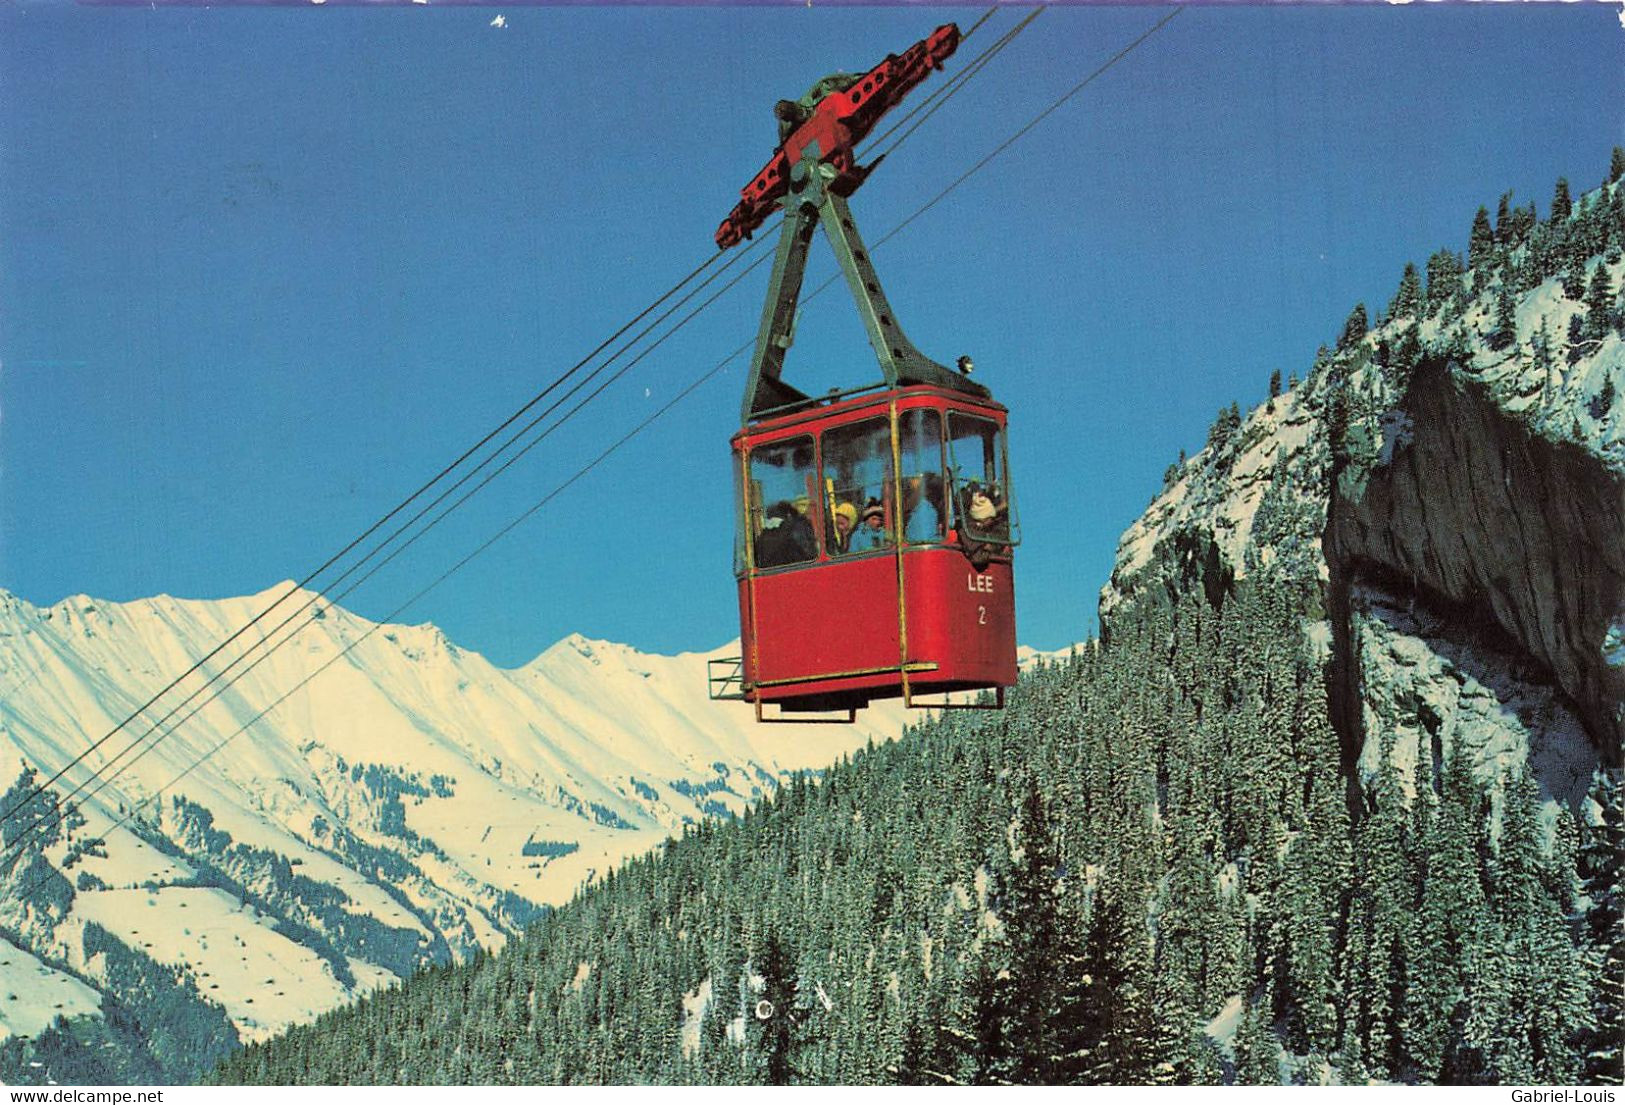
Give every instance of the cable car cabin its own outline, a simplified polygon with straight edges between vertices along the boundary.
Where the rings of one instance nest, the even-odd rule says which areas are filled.
[[[960,38],[950,23],[863,75],[833,74],[800,99],[777,104],[781,145],[715,233],[719,248],[731,249],[780,207],[785,211],[733,447],[736,490],[735,563],[740,605],[742,657],[711,662],[710,696],[754,702],[759,720],[792,720],[765,716],[764,704],[790,714],[857,709],[876,699],[902,697],[908,705],[950,705],[918,697],[994,688],[998,707],[1017,674],[1011,557],[1018,535],[1005,443],[1006,411],[971,374],[970,358],[960,357],[957,372],[922,355],[900,329],[846,201],[875,166],[858,167],[854,148],[881,115],[951,56]],[[785,355],[792,342],[809,244],[820,228],[828,239],[881,370],[882,382],[814,399],[782,379]]]
[[[872,700],[902,696],[913,706],[919,696],[980,689],[1009,687],[1017,675],[1012,560],[1018,529],[1007,464],[1005,408],[990,400],[936,386],[915,384],[762,419],[732,439],[738,494],[736,565],[741,616],[743,697],[758,704],[776,703],[781,711],[856,710]]]

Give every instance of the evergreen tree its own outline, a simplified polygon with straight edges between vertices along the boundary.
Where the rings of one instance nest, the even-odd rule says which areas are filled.
[[[65,820],[58,812],[59,799],[52,790],[37,790],[36,773],[32,767],[25,765],[17,778],[0,798],[0,847],[3,851],[5,868],[14,868],[23,857],[39,853],[57,843],[65,830]]]
[[[1327,377],[1326,390],[1326,434],[1333,461],[1330,477],[1335,479],[1347,462],[1349,455],[1350,400],[1346,365],[1340,361],[1335,364]]]
[[[1497,293],[1495,328],[1489,340],[1490,347],[1502,351],[1514,344],[1517,339],[1516,306],[1510,290],[1504,282]]]
[[[1605,265],[1598,264],[1593,273],[1585,298],[1586,308],[1584,336],[1587,340],[1599,340],[1606,337],[1616,324],[1614,296],[1611,278]]]
[[[1494,233],[1494,241],[1496,245],[1507,246],[1514,244],[1516,236],[1516,222],[1510,203],[1513,192],[1508,191],[1501,196],[1498,203]]]
[[[1291,1040],[1300,1051],[1328,1053],[1335,1042],[1336,1016],[1333,968],[1337,895],[1335,888],[1324,884],[1332,858],[1324,837],[1331,826],[1317,826],[1296,836],[1286,858],[1283,900],[1287,919],[1285,976],[1280,995]]]
[[[1400,283],[1388,309],[1388,314],[1391,319],[1409,318],[1419,319],[1422,307],[1422,290],[1420,276],[1414,263],[1407,262],[1403,271]]]
[[[1146,963],[1144,899],[1133,883],[1120,856],[1096,890],[1080,978],[1084,988],[1078,1025],[1068,1063],[1080,1082],[1100,1084],[1120,1084],[1140,1081],[1148,1065],[1140,1045],[1150,1036],[1153,1028],[1144,984]]]
[[[1570,299],[1577,300],[1584,300],[1587,288],[1587,283],[1583,258],[1575,258],[1564,270],[1562,280],[1562,288],[1565,296]]]
[[[1549,386],[1553,383],[1551,376],[1555,363],[1552,341],[1546,318],[1542,315],[1540,328],[1532,338],[1532,365],[1539,375],[1543,386]]]
[[[1252,1002],[1244,1000],[1242,1014],[1234,1042],[1237,1084],[1246,1085],[1281,1085],[1280,1067],[1281,1055],[1279,1042],[1269,1027],[1259,1007]]]
[[[1612,153],[1608,182],[1613,183],[1625,178],[1625,148],[1614,146]]]
[[[1358,926],[1359,938],[1352,931],[1344,958],[1342,987],[1346,1015],[1358,1024],[1360,1052],[1372,1075],[1394,1077],[1399,1056],[1399,1025],[1407,970],[1408,935],[1413,908],[1411,900],[1417,881],[1412,870],[1405,839],[1405,813],[1402,788],[1392,760],[1392,733],[1386,735],[1372,799],[1375,807],[1358,830],[1350,927]]]
[[[1484,206],[1480,206],[1474,218],[1470,234],[1468,261],[1469,268],[1480,269],[1490,261],[1495,245],[1495,236],[1490,223],[1488,211]]]
[[[1058,907],[1057,888],[1060,863],[1051,831],[1045,801],[1034,778],[1029,778],[1007,837],[1010,843],[1005,864],[1005,890],[1000,915],[1005,969],[999,973],[998,988],[1003,1037],[1001,1081],[1017,1084],[1046,1084],[1055,1082],[1062,1054],[1069,1049],[1061,1037],[1081,1029],[1063,1022],[1060,965],[1076,958],[1073,950],[1063,945],[1063,927]]]
[[[1604,380],[1598,392],[1588,403],[1588,411],[1593,419],[1600,421],[1608,416],[1616,399],[1616,387],[1613,375],[1607,375]]]
[[[944,1080],[958,1085],[993,1085],[1001,1081],[1008,1064],[1005,1042],[1003,997],[994,967],[982,957],[977,956],[966,988],[957,1004],[963,1012],[957,1022],[944,1027],[944,1038],[951,1048],[952,1062],[940,1064],[952,1070],[944,1075]]]
[[[1625,953],[1625,787],[1619,769],[1601,769],[1595,774],[1589,796],[1597,811],[1596,821],[1583,829],[1578,866],[1582,891],[1588,904],[1584,916],[1589,961],[1594,981],[1591,999],[1592,1025],[1581,1042],[1586,1081],[1619,1085],[1625,1078]]]
[[[792,1064],[792,1051],[795,1039],[797,985],[793,957],[774,929],[768,929],[755,966],[764,982],[750,1010],[754,1022],[755,1052],[765,1085],[789,1085],[794,1071]]]
[[[1572,203],[1570,195],[1569,183],[1566,178],[1559,178],[1556,183],[1550,214],[1550,222],[1554,224],[1561,224],[1566,222],[1572,214]]]
[[[1585,354],[1587,344],[1585,320],[1585,316],[1581,314],[1571,315],[1566,337],[1567,363],[1571,366],[1577,363]]]
[[[1575,1082],[1581,1070],[1579,1044],[1590,1019],[1586,981],[1567,931],[1563,908],[1550,891],[1541,841],[1538,788],[1526,772],[1520,772],[1507,782],[1497,882],[1498,903],[1511,965],[1511,995],[1501,1033],[1504,1044],[1497,1065],[1502,1081]]]
[[[1453,1059],[1451,1046],[1466,1003],[1473,997],[1464,959],[1472,943],[1489,930],[1485,924],[1486,905],[1479,879],[1472,827],[1480,792],[1470,773],[1468,755],[1457,740],[1446,757],[1437,802],[1433,800],[1431,782],[1413,800],[1432,814],[1419,822],[1417,844],[1425,869],[1413,944],[1415,968],[1405,995],[1403,1041],[1405,1059],[1422,1081],[1459,1080],[1446,1077],[1446,1072],[1462,1065]]]
[[[1426,317],[1431,318],[1442,309],[1453,303],[1462,293],[1462,283],[1463,265],[1458,255],[1448,250],[1441,250],[1431,255],[1427,264],[1425,300],[1426,304]]]
[[[1227,451],[1241,423],[1241,418],[1238,403],[1232,403],[1229,407],[1221,408],[1209,431],[1206,447],[1212,456],[1222,464],[1227,462]]]
[[[1338,351],[1346,351],[1352,349],[1365,339],[1368,329],[1368,319],[1365,305],[1362,301],[1355,306],[1346,320],[1337,344]]]

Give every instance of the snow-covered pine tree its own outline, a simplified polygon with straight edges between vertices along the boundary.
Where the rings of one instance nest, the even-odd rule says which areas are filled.
[[[1512,346],[1517,340],[1517,331],[1515,303],[1511,290],[1504,281],[1497,293],[1494,330],[1489,339],[1490,347],[1497,350],[1503,350]]]
[[[1572,212],[1572,202],[1569,183],[1565,177],[1560,177],[1556,182],[1549,217],[1552,222],[1560,223],[1569,219]]]
[[[1362,302],[1356,304],[1347,318],[1337,343],[1337,350],[1342,351],[1350,350],[1363,341],[1368,331],[1369,325],[1366,305]]]
[[[1606,266],[1600,263],[1594,269],[1585,297],[1586,312],[1583,336],[1587,341],[1596,341],[1606,337],[1616,324],[1615,296],[1611,278]]]
[[[1487,208],[1481,205],[1474,216],[1469,237],[1468,266],[1476,271],[1487,267],[1495,248],[1495,235],[1490,222]],[[1502,197],[1502,212],[1504,217],[1506,198]]]
[[[1425,317],[1431,318],[1454,302],[1462,293],[1463,266],[1460,256],[1454,252],[1446,249],[1435,252],[1428,260],[1426,270]],[[1450,317],[1447,311],[1446,320]]]
[[[1583,1042],[1586,1081],[1616,1085],[1625,1080],[1625,925],[1625,772],[1607,768],[1597,771],[1588,795],[1595,808],[1594,817],[1582,828],[1579,864],[1587,941],[1593,976],[1591,1004],[1592,1025]],[[1616,147],[1616,163],[1623,153]]]
[[[1280,1044],[1267,1022],[1267,1013],[1252,1001],[1244,999],[1242,1012],[1234,1042],[1236,1074],[1236,1082],[1241,1085],[1280,1085],[1282,1081],[1280,1072],[1281,1054]]]
[[[1387,313],[1391,320],[1406,318],[1415,320],[1420,318],[1423,298],[1420,276],[1414,263],[1406,262],[1397,290],[1389,305]]]

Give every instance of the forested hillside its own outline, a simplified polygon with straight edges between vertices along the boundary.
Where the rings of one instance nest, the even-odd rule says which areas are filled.
[[[1317,617],[1317,587],[1264,573],[1243,584],[1219,611],[1193,596],[1172,609],[1145,608],[1101,646],[1028,675],[1004,715],[951,715],[784,791],[735,822],[708,824],[619,871],[494,959],[438,970],[235,1057],[218,1075],[225,1082],[1212,1082],[1348,1081],[1571,1082],[1617,1069],[1618,992],[1598,988],[1600,957],[1618,947],[1620,789],[1599,782],[1608,829],[1581,829],[1565,814],[1547,842],[1533,784],[1522,773],[1506,780],[1507,809],[1496,811],[1460,756],[1387,773],[1355,826],[1325,706],[1320,648],[1304,628]]]
[[[1547,220],[1503,197],[1494,224],[1479,210],[1466,259],[1448,249],[1405,271],[1390,305],[1373,320],[1360,304],[1302,381],[1272,378],[1267,404],[1221,411],[1203,451],[1174,465],[1148,512],[1126,533],[1101,607],[1106,639],[1025,676],[1004,714],[949,714],[777,793],[737,820],[692,828],[543,919],[499,956],[438,970],[233,1057],[217,1074],[223,1082],[1313,1083],[1340,1082],[1562,1083],[1620,1081],[1625,989],[1625,812],[1614,729],[1620,722],[1618,503],[1625,448],[1625,312],[1621,308],[1625,151],[1615,150],[1606,185],[1574,202],[1560,180]]]
[[[868,711],[856,726],[828,726],[791,744],[751,721],[749,712],[705,697],[706,654],[659,656],[573,634],[521,669],[502,669],[430,627],[379,624],[327,603],[281,647],[249,634],[227,647],[229,691],[212,671],[199,671],[173,693],[187,705],[141,711],[141,704],[285,593],[316,602],[288,585],[249,599],[109,602],[78,596],[41,608],[0,590],[0,802],[0,1082],[193,1082],[243,1041],[262,1040],[431,965],[491,950],[625,856],[645,852],[683,824],[738,811],[794,773],[901,731],[901,706]]]

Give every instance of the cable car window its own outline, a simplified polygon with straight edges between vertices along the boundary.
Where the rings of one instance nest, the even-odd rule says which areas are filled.
[[[750,512],[755,567],[770,568],[813,561],[818,556],[818,544],[812,518],[811,488],[814,480],[813,441],[810,436],[757,446],[750,453]]]
[[[1013,519],[1003,430],[992,421],[955,411],[949,413],[949,458],[955,525],[972,541],[1012,545],[1019,541],[1019,530]]]
[[[892,530],[887,506],[891,500],[891,444],[888,418],[878,418],[832,429],[823,434],[825,546],[831,557],[890,547]]]
[[[746,516],[743,481],[744,475],[741,455],[737,453],[732,456],[733,483],[735,492],[734,503],[734,569],[736,576],[744,573],[747,565],[746,552]]]
[[[904,536],[907,542],[943,541],[943,488],[941,423],[939,413],[933,410],[917,409],[904,412],[899,416],[899,446]]]

